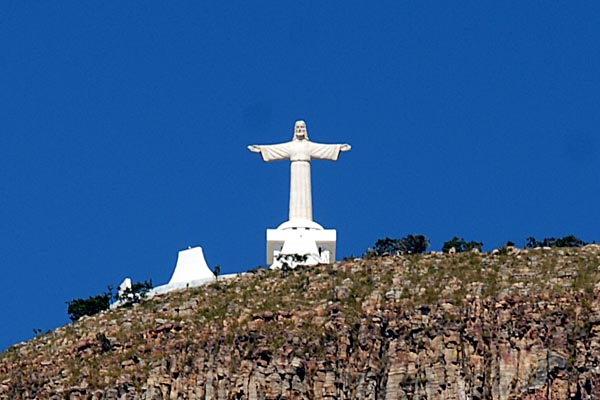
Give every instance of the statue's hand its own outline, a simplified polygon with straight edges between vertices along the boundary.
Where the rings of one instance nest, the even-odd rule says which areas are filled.
[[[340,148],[341,151],[343,152],[351,150],[351,145],[347,144],[342,144]]]
[[[253,152],[259,153],[261,150],[259,145],[250,145],[249,144],[248,149]]]

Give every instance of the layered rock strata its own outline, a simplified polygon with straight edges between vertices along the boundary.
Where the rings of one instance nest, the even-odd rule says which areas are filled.
[[[156,297],[132,308],[115,310],[84,319],[29,342],[13,346],[0,356],[0,399],[375,399],[600,399],[600,252],[594,245],[582,249],[516,251],[512,254],[479,254],[392,256],[365,260],[348,260],[334,265],[305,268],[292,271],[258,271],[236,279]]]

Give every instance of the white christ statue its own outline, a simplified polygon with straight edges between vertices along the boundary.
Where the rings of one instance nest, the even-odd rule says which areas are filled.
[[[313,221],[312,210],[311,169],[310,163],[312,159],[316,159],[336,161],[340,153],[351,150],[350,144],[323,144],[311,142],[308,137],[305,121],[296,121],[295,126],[293,140],[285,143],[269,145],[254,145],[248,146],[249,151],[260,153],[265,162],[290,159],[291,163],[290,184],[289,221],[295,221],[300,220]]]

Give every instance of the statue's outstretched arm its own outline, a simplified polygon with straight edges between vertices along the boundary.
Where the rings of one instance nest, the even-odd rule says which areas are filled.
[[[248,149],[253,152],[260,153],[262,156],[263,160],[267,162],[272,161],[280,160],[289,159],[289,143],[281,143],[283,144],[263,145],[252,145],[248,146]]]
[[[351,147],[349,144],[323,144],[311,142],[311,158],[316,159],[336,161],[338,159],[340,152],[350,151]]]

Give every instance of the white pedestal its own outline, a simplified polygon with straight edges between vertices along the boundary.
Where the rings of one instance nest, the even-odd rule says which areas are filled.
[[[267,264],[271,265],[271,268],[280,268],[285,264],[293,268],[299,265],[306,265],[327,264],[335,262],[337,233],[335,229],[325,229],[315,222],[306,220],[296,220],[283,223],[276,229],[267,229]]]
[[[201,246],[179,251],[175,270],[168,284],[169,285],[183,284],[198,280],[209,280],[214,279],[214,275],[207,264]]]

